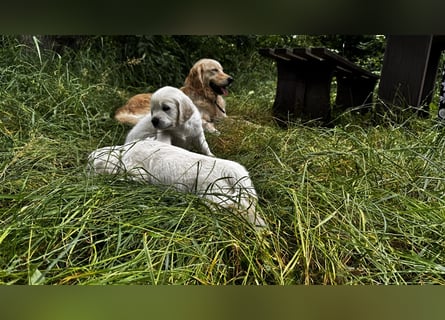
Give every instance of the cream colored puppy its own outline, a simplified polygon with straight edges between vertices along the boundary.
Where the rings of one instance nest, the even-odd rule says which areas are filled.
[[[166,86],[158,90],[152,95],[150,103],[150,113],[145,116],[131,129],[126,138],[125,143],[133,142],[138,140],[147,139],[156,140],[170,144],[189,150],[193,150],[206,155],[213,156],[210,150],[205,137],[200,113],[190,98],[177,88]]]
[[[118,146],[103,147],[91,153],[88,158],[90,171],[97,174],[117,174],[126,173],[129,179],[174,188],[179,191],[187,193],[193,193],[223,207],[234,209],[255,226],[260,227],[266,226],[265,222],[256,212],[257,197],[255,189],[247,171],[243,166],[233,161],[211,157],[195,153],[158,141],[146,139]]]

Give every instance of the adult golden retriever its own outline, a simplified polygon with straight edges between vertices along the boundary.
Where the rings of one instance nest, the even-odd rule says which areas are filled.
[[[222,66],[218,61],[211,59],[201,59],[194,64],[185,80],[184,86],[180,88],[186,95],[188,95],[197,107],[201,114],[202,120],[202,125],[205,131],[215,133],[219,133],[214,125],[214,122],[226,117],[225,101],[223,97],[228,93],[227,87],[233,82],[233,78],[224,72]],[[150,105],[151,93],[138,94],[130,98],[125,105],[116,110],[115,119],[120,122],[134,125],[144,116],[150,112]]]

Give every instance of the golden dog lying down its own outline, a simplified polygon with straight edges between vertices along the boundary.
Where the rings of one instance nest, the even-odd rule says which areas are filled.
[[[231,76],[223,72],[223,68],[218,61],[211,59],[202,59],[194,64],[185,80],[184,85],[181,89],[187,96],[189,96],[200,112],[202,119],[202,125],[205,131],[213,133],[219,133],[214,125],[214,122],[226,117],[225,101],[222,96],[228,94],[227,87],[234,81]],[[115,115],[115,119],[120,122],[134,125],[145,115],[150,112],[150,105],[151,93],[138,94],[130,98],[125,105],[116,110]]]

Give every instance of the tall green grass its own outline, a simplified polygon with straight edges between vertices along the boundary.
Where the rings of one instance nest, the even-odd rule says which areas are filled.
[[[217,156],[241,162],[249,170],[259,196],[259,210],[270,225],[270,234],[258,234],[242,219],[222,209],[214,212],[199,198],[152,186],[123,181],[117,177],[91,176],[86,172],[86,156],[100,146],[122,143],[128,128],[115,122],[110,115],[131,95],[118,80],[116,61],[89,51],[60,55],[30,46],[25,47],[9,37],[0,51],[0,128],[1,132],[0,175],[0,283],[7,284],[443,284],[445,272],[445,221],[444,128],[433,119],[422,119],[408,113],[401,120],[389,112],[381,116],[357,115],[349,111],[339,116],[333,129],[297,124],[285,130],[280,129],[269,115],[274,93],[274,75],[258,84],[257,90],[232,92],[227,101],[229,114],[237,117],[219,124],[221,136],[208,136],[210,147]],[[240,81],[254,81],[247,72]]]

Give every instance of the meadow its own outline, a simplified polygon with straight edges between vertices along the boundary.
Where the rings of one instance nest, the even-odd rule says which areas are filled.
[[[280,128],[270,114],[275,92],[275,70],[272,65],[265,73],[258,56],[252,57],[244,72],[235,76],[236,81],[226,100],[229,119],[219,124],[220,136],[206,135],[211,149],[219,157],[236,161],[244,165],[250,173],[259,197],[258,209],[269,224],[270,233],[258,234],[249,224],[227,210],[212,211],[203,200],[168,189],[125,181],[113,176],[89,176],[86,167],[87,155],[98,147],[121,144],[129,127],[117,123],[112,117],[114,110],[141,88],[127,87],[122,79],[123,69],[89,50],[62,54],[4,37],[0,58],[0,284],[208,284],[212,285],[319,284],[445,284],[445,162],[445,129],[433,114],[428,118],[417,117],[414,113],[396,106],[387,106],[384,113],[371,112],[364,115],[352,109],[339,113],[332,128],[296,122],[286,129]]]

